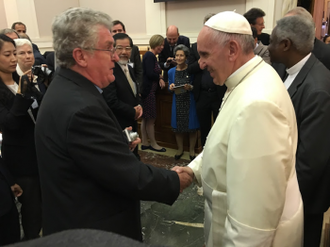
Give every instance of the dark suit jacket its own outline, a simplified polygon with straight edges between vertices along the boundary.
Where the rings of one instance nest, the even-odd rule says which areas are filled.
[[[169,69],[170,69],[176,66],[171,64],[168,68],[165,68],[164,65],[168,57],[174,57],[174,56],[173,52],[170,51],[170,47],[166,38],[165,37],[164,46],[164,47],[162,51],[159,55],[159,63],[161,67],[164,71],[164,81],[167,82],[168,80],[168,76],[167,74]],[[190,48],[190,42],[188,37],[180,35],[176,44],[178,44],[176,45],[182,44]]]
[[[142,72],[143,74],[142,68],[142,64],[141,60],[140,53],[138,46],[134,45],[133,46],[131,53],[130,62],[134,64],[133,68],[134,74],[138,87],[140,87],[142,83]]]
[[[203,72],[198,63],[198,61],[200,57],[197,50],[197,43],[194,43],[190,49],[190,54],[188,60],[188,68],[187,70],[189,74],[194,74],[195,76],[193,82],[193,86],[194,86],[193,90],[195,101],[198,101],[199,99],[201,88]],[[219,97],[220,102],[221,101],[227,88],[224,84],[224,86],[220,86],[216,85],[216,89]]]
[[[2,132],[3,139],[1,149],[2,153],[2,157],[9,170],[14,177],[21,176],[37,175],[38,173],[37,162],[34,139],[34,131],[35,125],[28,112],[28,110],[34,100],[27,100],[18,94],[14,95],[0,79],[0,128]],[[35,108],[34,113],[36,114],[37,110]],[[15,79],[18,81],[18,75]]]
[[[4,215],[8,212],[9,212],[12,207],[14,203],[14,196],[11,190],[10,186],[14,185],[14,180],[13,178],[7,169],[1,157],[0,158],[0,199],[1,197],[0,204],[0,217]]]
[[[288,89],[296,114],[298,129],[298,145],[296,155],[296,166],[298,181],[304,204],[304,210],[310,214],[323,213],[330,207],[330,151],[329,153],[330,142],[330,71],[312,54],[291,85]]]
[[[157,168],[138,161],[135,155],[129,150],[127,141],[118,122],[102,96],[94,84],[81,75],[69,69],[60,68],[43,99],[36,125],[36,144],[43,201],[43,234],[47,235],[67,229],[86,228],[110,231],[138,240],[142,241],[140,218],[140,200],[152,200],[169,204],[173,203],[179,194],[180,186],[178,176],[175,172]]]
[[[135,119],[135,111],[134,107],[140,103],[139,96],[139,91],[137,83],[135,83],[137,90],[136,97],[134,94],[124,72],[118,63],[115,63],[115,67],[113,70],[114,75],[116,79],[107,87],[103,89],[103,96],[109,106],[116,117],[122,129],[131,126],[133,127],[133,131],[137,131],[137,123]],[[128,65],[129,70],[132,80],[136,82],[134,75],[133,69]]]

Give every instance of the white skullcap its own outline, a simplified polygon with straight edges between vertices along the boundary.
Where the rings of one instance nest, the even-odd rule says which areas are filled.
[[[252,35],[252,32],[250,24],[244,16],[232,11],[225,11],[217,14],[211,17],[205,24],[205,26],[207,26],[213,29],[224,32],[229,33],[243,34]]]

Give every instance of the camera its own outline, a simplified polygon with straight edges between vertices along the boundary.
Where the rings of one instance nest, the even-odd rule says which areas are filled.
[[[123,132],[125,135],[128,141],[128,142],[132,142],[136,140],[138,137],[139,139],[139,136],[137,132],[134,132],[130,130],[126,129],[124,129]]]
[[[42,66],[40,65],[36,65],[32,67],[32,74],[35,75],[39,76],[41,72],[42,73],[43,73],[42,68]]]

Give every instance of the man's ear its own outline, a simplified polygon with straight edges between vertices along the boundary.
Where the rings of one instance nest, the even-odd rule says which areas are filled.
[[[239,50],[240,49],[238,44],[237,41],[233,40],[231,40],[228,45],[229,49],[229,56],[228,60],[232,62],[236,60],[238,56]]]
[[[87,67],[87,61],[88,57],[86,53],[86,51],[85,51],[80,48],[75,48],[72,53],[72,55],[74,59],[76,62],[76,64],[82,67]]]
[[[284,39],[280,42],[281,48],[282,46],[283,51],[287,51],[291,49],[292,45],[292,41],[290,39],[286,38]]]

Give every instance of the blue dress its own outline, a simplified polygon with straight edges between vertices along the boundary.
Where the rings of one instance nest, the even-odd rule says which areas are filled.
[[[194,132],[199,128],[199,124],[196,111],[196,107],[194,97],[192,91],[187,91],[177,95],[173,94],[172,109],[171,125],[174,132],[182,133],[185,132]],[[168,74],[169,78],[169,86],[173,83],[177,86],[187,84],[191,84],[192,80],[191,76],[188,74],[187,70],[177,71],[176,67],[169,70]]]

